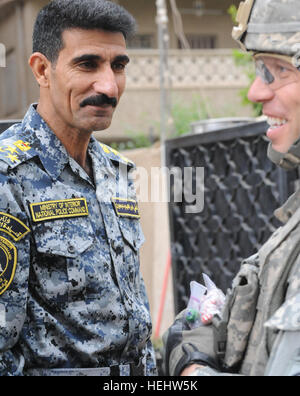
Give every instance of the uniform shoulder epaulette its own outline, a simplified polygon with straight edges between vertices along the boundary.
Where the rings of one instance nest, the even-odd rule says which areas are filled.
[[[135,165],[132,161],[121,154],[121,153],[114,149],[102,143],[100,143],[100,145],[104,153],[113,161],[120,162],[125,164],[130,167],[135,167]]]
[[[2,136],[4,137],[0,136],[0,160],[4,162],[9,168],[14,168],[26,160],[30,159],[34,155],[34,151],[31,147],[29,143],[24,139],[23,141],[22,137],[14,135],[8,137]]]

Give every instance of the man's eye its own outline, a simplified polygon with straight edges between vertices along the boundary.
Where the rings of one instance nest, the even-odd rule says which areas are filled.
[[[279,73],[283,73],[288,72],[288,69],[286,67],[282,66],[278,66],[277,69],[277,70]]]
[[[289,68],[282,65],[278,65],[276,69],[276,73],[279,77],[284,78],[289,76],[290,75],[290,71],[291,71]]]
[[[121,72],[125,70],[126,66],[125,64],[121,63],[114,63],[112,66],[113,70],[116,71],[117,71]]]
[[[79,67],[86,69],[93,69],[97,67],[97,64],[96,66],[95,62],[90,61],[86,61],[81,63],[80,62]]]

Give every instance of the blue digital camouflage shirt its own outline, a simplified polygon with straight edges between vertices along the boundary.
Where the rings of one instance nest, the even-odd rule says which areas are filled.
[[[127,176],[127,169],[133,167],[132,163],[113,150],[91,138],[88,149],[93,168],[94,180],[92,181],[82,168],[69,156],[60,141],[31,105],[21,125],[16,124],[0,135],[0,343],[0,375],[21,375],[31,368],[93,368],[124,364],[142,357],[146,367],[146,375],[155,374],[155,363],[153,349],[150,341],[151,322],[144,284],[140,274],[138,251],[144,239],[140,226],[135,194],[132,181]]]

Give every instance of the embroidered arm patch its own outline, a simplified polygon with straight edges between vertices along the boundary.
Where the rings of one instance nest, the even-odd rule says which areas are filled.
[[[0,231],[4,232],[14,239],[16,242],[22,239],[26,234],[30,232],[30,229],[21,221],[15,217],[6,213],[0,212]]]
[[[140,217],[137,201],[133,200],[126,199],[120,198],[112,198],[112,201],[116,212],[119,217],[128,217],[135,218],[139,219]]]
[[[14,277],[17,261],[17,251],[14,245],[7,239],[0,236],[0,295],[4,293],[10,285]]]

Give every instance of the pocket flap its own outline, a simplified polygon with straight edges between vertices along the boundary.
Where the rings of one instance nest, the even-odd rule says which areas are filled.
[[[136,251],[138,251],[143,244],[145,240],[145,238],[139,221],[135,219],[127,219],[123,218],[125,219],[120,219],[120,229],[123,236],[127,243]]]
[[[35,225],[33,235],[35,239],[38,252],[46,254],[56,255],[73,258],[84,252],[86,250],[91,246],[94,240],[94,234],[90,222],[84,218],[78,218],[74,219],[70,219],[56,220],[38,224]]]

